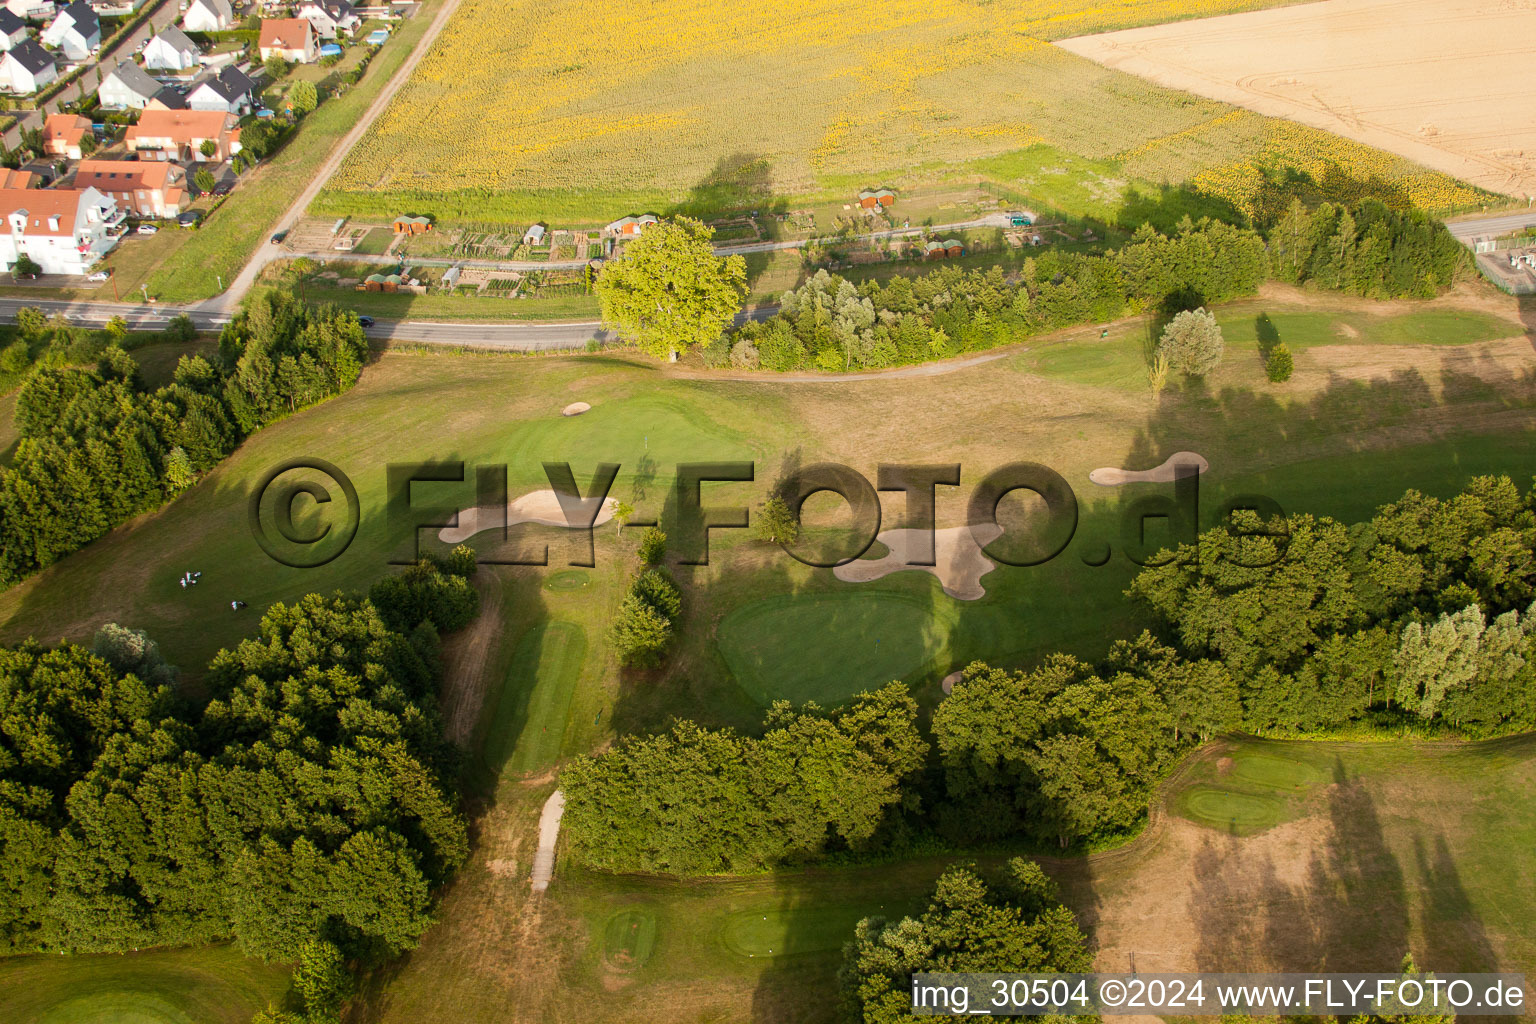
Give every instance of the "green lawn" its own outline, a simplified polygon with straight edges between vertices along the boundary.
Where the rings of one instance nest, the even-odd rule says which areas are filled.
[[[371,62],[362,80],[342,96],[329,99],[306,118],[278,153],[242,177],[241,183],[214,216],[162,261],[148,279],[149,293],[163,302],[176,303],[208,299],[230,283],[298,193],[309,184],[338,141],[352,128],[426,31],[438,4],[429,1],[390,38]]]
[[[502,688],[494,697],[495,707],[482,752],[489,765],[512,774],[537,773],[548,769],[560,758],[572,698],[588,652],[588,640],[583,626],[569,621],[549,620],[533,625],[518,642]]]
[[[72,956],[35,956],[0,958],[0,1015],[10,1024],[249,1024],[252,1014],[270,1005],[283,1006],[289,987],[289,970],[244,957],[231,946],[218,946],[189,949],[172,949],[120,955]]]
[[[1244,300],[1216,309],[1226,347],[1225,365],[1215,378],[1222,381],[1245,364],[1258,362],[1261,333],[1267,345],[1283,342],[1296,356],[1319,346],[1421,345],[1454,346],[1519,336],[1525,327],[1514,321],[1484,312],[1453,310],[1427,310],[1384,316],[1344,310],[1268,310],[1261,300]],[[1106,338],[1073,337],[1070,341],[1030,343],[1030,351],[1017,357],[1019,365],[1042,375],[1088,385],[1129,390],[1147,389],[1147,351],[1152,342],[1145,321],[1111,327]]]

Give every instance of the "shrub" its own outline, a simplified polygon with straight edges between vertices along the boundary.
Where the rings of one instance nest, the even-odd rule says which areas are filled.
[[[646,565],[655,565],[659,563],[664,555],[666,546],[666,534],[657,527],[650,527],[645,531],[640,540],[638,552],[641,562]]]
[[[736,342],[730,350],[730,362],[733,367],[739,369],[757,369],[760,361],[758,349],[749,340],[741,339]]]
[[[1266,371],[1269,381],[1276,383],[1283,383],[1291,377],[1294,367],[1293,357],[1284,343],[1279,343],[1271,349],[1266,360]]]

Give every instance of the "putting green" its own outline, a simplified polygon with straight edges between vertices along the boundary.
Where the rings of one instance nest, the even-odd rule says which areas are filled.
[[[625,910],[611,917],[604,929],[604,960],[611,968],[623,971],[635,970],[643,966],[653,953],[658,930],[656,918],[648,912],[640,910]]]
[[[1287,819],[1288,815],[1285,803],[1276,797],[1254,793],[1246,793],[1210,786],[1199,785],[1187,790],[1178,797],[1178,805],[1181,816],[1201,824],[1240,835],[1248,835],[1267,829]]]
[[[585,631],[580,624],[562,620],[539,622],[521,637],[514,652],[485,744],[485,754],[491,765],[509,774],[525,774],[547,770],[560,756],[569,710],[588,645]]]
[[[590,585],[592,578],[591,573],[584,569],[565,569],[553,573],[545,579],[543,586],[547,590],[557,592],[564,592],[580,590]]]
[[[39,1018],[39,1024],[71,1024],[88,1021],[109,1021],[113,1024],[194,1024],[194,1018],[158,994],[151,992],[119,991],[74,997],[57,1004]]]
[[[119,955],[23,956],[0,958],[0,1019],[20,1024],[247,1024],[254,1013],[266,1005],[282,1005],[290,982],[288,968],[242,957],[232,946],[204,946]]]
[[[807,595],[782,595],[743,605],[726,616],[719,627],[719,648],[738,685],[759,703],[766,705],[777,699],[834,704],[894,680],[908,680],[934,668],[948,641],[936,631],[929,595],[868,590],[862,586],[856,590]]]
[[[743,912],[731,915],[726,919],[721,936],[722,944],[730,951],[744,957],[774,957],[839,949],[851,938],[857,922],[872,912],[861,904],[809,908]]]
[[[1257,785],[1284,791],[1306,790],[1327,780],[1325,773],[1315,766],[1284,757],[1247,753],[1234,757],[1232,773],[1236,778]]]

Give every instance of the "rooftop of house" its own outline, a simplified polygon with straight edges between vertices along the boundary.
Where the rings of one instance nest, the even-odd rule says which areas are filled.
[[[309,21],[303,18],[290,18],[288,19],[264,19],[261,24],[259,48],[301,49],[314,30]]]
[[[24,232],[31,234],[72,237],[75,230],[83,189],[0,189],[0,216],[5,217],[8,230],[13,214],[24,213],[26,218]]]
[[[188,38],[184,32],[174,25],[168,25],[157,34],[156,39],[169,46],[179,53],[190,51],[194,53],[201,53],[200,48]]]

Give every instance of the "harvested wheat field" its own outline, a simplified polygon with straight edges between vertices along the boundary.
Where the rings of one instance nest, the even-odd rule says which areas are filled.
[[[1067,39],[1057,45],[1114,69],[1274,117],[1291,119],[1401,156],[1490,191],[1523,196],[1536,195],[1536,4],[1531,0],[1328,0],[1317,3]]]

